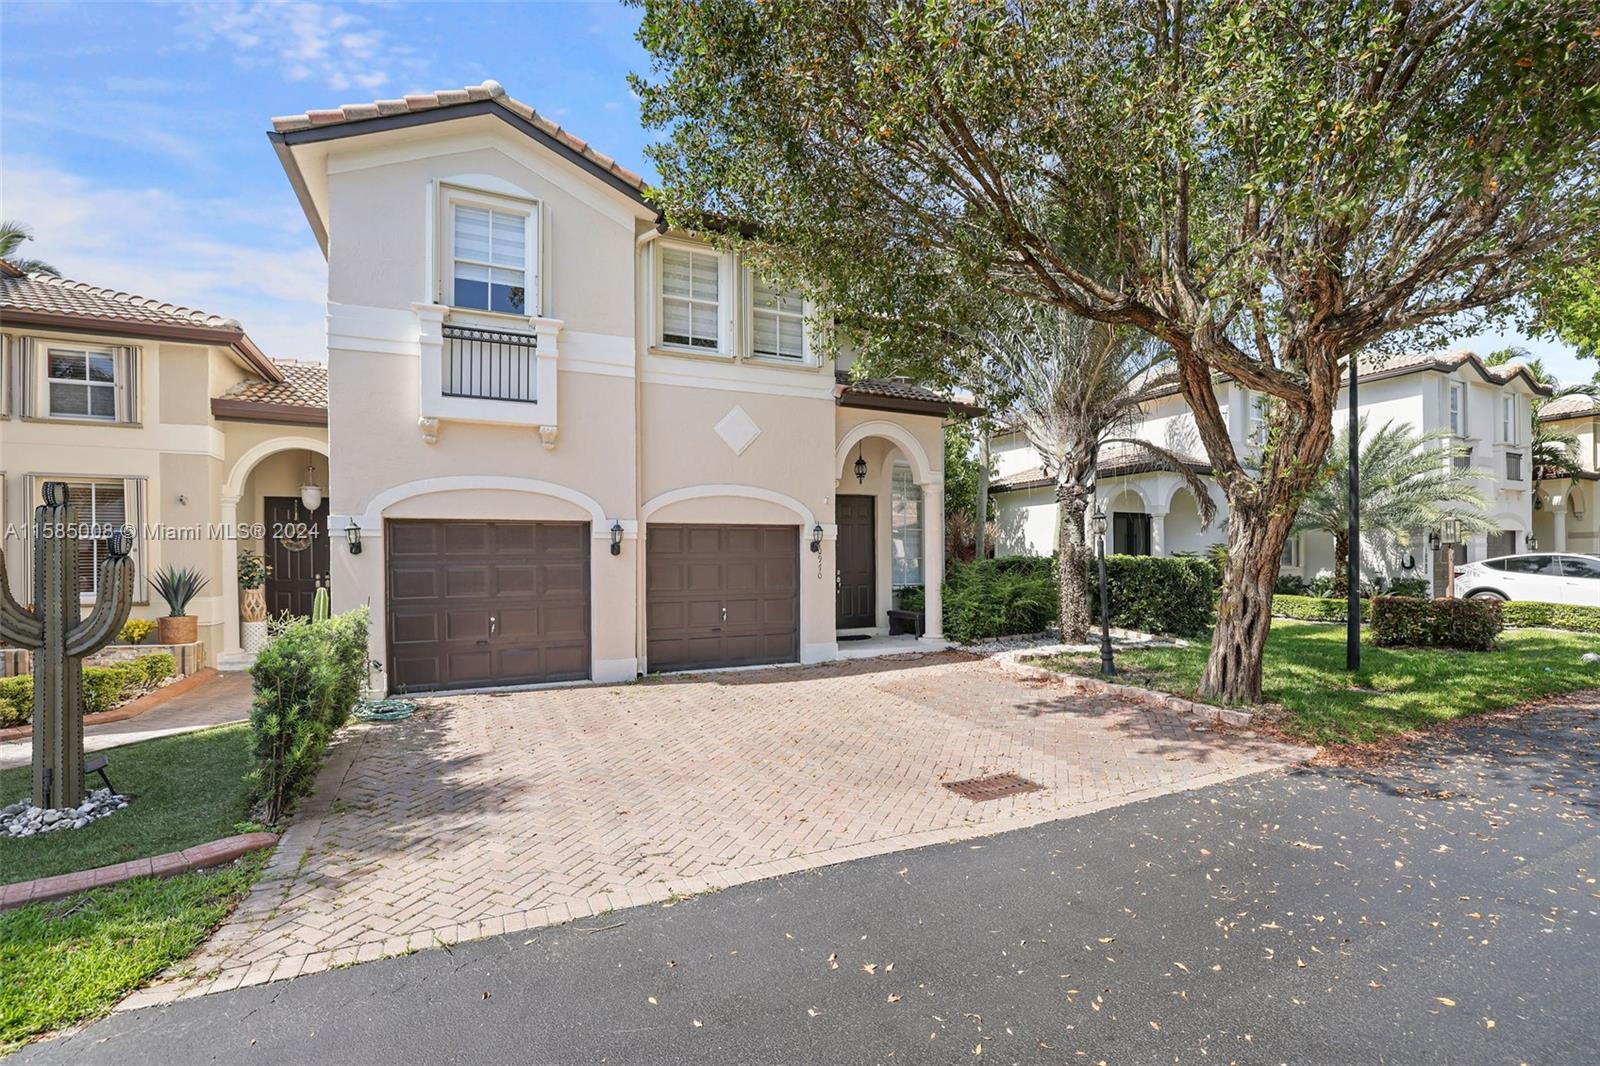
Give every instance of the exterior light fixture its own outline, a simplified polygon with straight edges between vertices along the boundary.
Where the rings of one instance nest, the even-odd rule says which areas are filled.
[[[1427,544],[1430,551],[1438,551],[1442,542],[1439,532],[1435,531],[1430,531],[1427,535]]]
[[[820,553],[824,532],[823,527],[819,524],[815,524],[811,531],[810,550],[814,553]]]
[[[1537,550],[1538,542],[1537,537],[1531,532],[1525,535],[1525,541],[1527,549],[1531,552]]]
[[[620,555],[621,548],[624,532],[620,520],[616,520],[610,530],[610,553],[614,556]]]
[[[353,515],[344,531],[350,555],[360,555],[362,550],[361,537],[361,530]]]
[[[1441,536],[1447,545],[1446,570],[1446,598],[1455,598],[1455,574],[1456,546],[1460,533],[1459,520],[1454,518],[1445,518],[1441,523]]]
[[[861,446],[858,445],[858,457],[854,465],[854,474],[859,484],[864,483],[867,473],[868,467],[863,455]]]
[[[1105,535],[1107,524],[1107,518],[1103,508],[1097,507],[1092,514],[1091,519],[1092,531],[1097,538],[1101,538]]]
[[[300,490],[300,500],[307,511],[314,512],[319,508],[323,500],[323,491],[316,483],[314,466],[309,456],[305,479]]]
[[[1441,521],[1441,537],[1445,543],[1455,543],[1459,541],[1460,525],[1459,520],[1454,518],[1447,518]]]

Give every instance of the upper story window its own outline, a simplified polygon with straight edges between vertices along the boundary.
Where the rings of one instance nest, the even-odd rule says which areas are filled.
[[[48,413],[50,417],[115,421],[117,417],[117,360],[112,350],[78,349],[50,347],[46,352]]]
[[[1268,421],[1270,413],[1270,398],[1258,395],[1252,397],[1247,405],[1247,419],[1246,440],[1250,445],[1260,447],[1266,445],[1268,434]]]
[[[1500,440],[1505,443],[1515,444],[1519,442],[1518,413],[1519,409],[1518,398],[1515,393],[1502,395],[1501,400],[1501,413]]]
[[[1465,437],[1467,430],[1467,418],[1466,383],[1458,381],[1449,381],[1448,386],[1448,400],[1449,428],[1452,435]]]
[[[661,343],[666,346],[713,353],[723,351],[721,324],[723,320],[722,303],[724,290],[720,256],[715,252],[668,246],[661,250],[660,306],[661,310]]]
[[[448,250],[448,262],[442,266],[444,302],[455,308],[525,316],[540,315],[538,256],[538,206],[533,202],[446,186],[442,246]]]
[[[751,283],[752,300],[752,354],[758,357],[802,361],[806,358],[804,300],[800,293],[754,276]]]

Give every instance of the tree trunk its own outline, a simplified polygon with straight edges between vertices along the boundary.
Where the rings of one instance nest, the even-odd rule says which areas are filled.
[[[1221,584],[1222,591],[1210,654],[1198,691],[1203,696],[1232,703],[1257,703],[1261,700],[1264,650],[1270,628],[1272,595],[1279,571],[1281,554],[1294,516],[1275,506],[1258,504],[1252,507],[1230,507],[1227,523],[1228,553]],[[1264,495],[1277,496],[1263,485]]]
[[[1333,593],[1335,598],[1345,598],[1348,593],[1348,561],[1349,543],[1347,530],[1334,533],[1334,560]]]
[[[1071,486],[1057,484],[1058,515],[1058,615],[1064,643],[1073,644],[1088,643],[1091,618],[1089,602],[1088,571],[1091,559],[1091,552],[1086,542],[1084,521],[1087,510],[1087,501],[1084,493]]]

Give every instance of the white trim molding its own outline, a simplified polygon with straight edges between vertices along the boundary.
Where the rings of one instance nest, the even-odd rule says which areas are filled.
[[[458,475],[425,479],[404,483],[387,489],[372,498],[363,513],[356,515],[331,515],[329,521],[335,529],[342,529],[354,517],[364,536],[381,536],[384,512],[400,502],[418,496],[456,491],[487,490],[514,492],[552,497],[576,505],[589,513],[592,537],[609,539],[611,526],[620,521],[627,537],[637,537],[638,525],[637,520],[608,517],[603,508],[595,499],[575,489],[555,483],[532,479],[490,475]],[[343,519],[343,524],[335,525],[335,519]]]
[[[328,441],[309,437],[282,437],[264,441],[245,451],[233,465],[218,494],[224,499],[231,497],[236,501],[242,496],[245,482],[256,465],[269,456],[279,452],[296,450],[309,451],[329,457]]]
[[[640,519],[647,522],[651,515],[670,505],[688,500],[718,497],[734,497],[761,500],[786,508],[801,518],[804,526],[804,539],[809,537],[811,529],[820,524],[809,507],[791,496],[758,486],[734,484],[704,484],[683,487],[658,494],[640,508]],[[823,524],[824,540],[834,540],[837,535],[837,525]]]
[[[897,423],[885,420],[874,420],[855,425],[847,430],[836,449],[834,480],[836,484],[842,480],[846,461],[857,444],[869,437],[881,437],[894,443],[910,463],[918,485],[943,484],[943,470],[934,468],[921,444],[907,428]]]

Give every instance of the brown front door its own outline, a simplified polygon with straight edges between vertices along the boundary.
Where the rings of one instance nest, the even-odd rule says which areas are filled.
[[[842,495],[837,497],[836,508],[838,535],[836,546],[836,626],[841,629],[870,627],[875,625],[875,514],[874,497],[866,495]]]
[[[798,661],[799,655],[798,569],[799,535],[797,526],[649,525],[647,533],[647,653],[649,670],[656,672]]]
[[[269,612],[274,615],[286,613],[302,617],[310,617],[316,589],[328,580],[330,552],[327,536],[328,501],[324,500],[316,512],[308,512],[297,497],[268,497],[264,499],[266,554],[272,570],[264,585]]]
[[[590,675],[589,527],[587,523],[395,521],[386,524],[389,685],[396,693],[489,687],[584,679]]]

